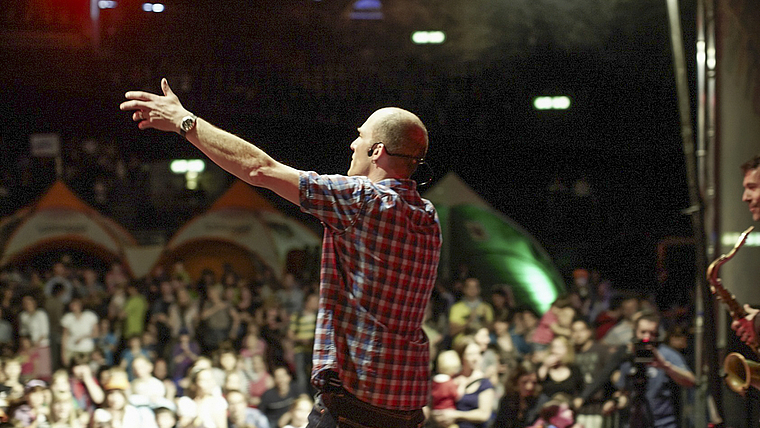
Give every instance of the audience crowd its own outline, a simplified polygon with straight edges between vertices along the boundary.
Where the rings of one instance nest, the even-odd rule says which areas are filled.
[[[45,271],[6,269],[0,276],[0,419],[6,426],[57,427],[305,428],[315,391],[309,382],[312,346],[318,306],[318,283],[304,280],[298,273],[288,273],[279,279],[265,269],[255,278],[243,278],[228,269],[219,277],[207,269],[198,281],[193,281],[181,261],[159,269],[142,281],[131,280],[118,262],[102,273],[88,266],[75,266],[65,257]],[[432,389],[427,425],[438,428],[533,427],[611,427],[624,404],[619,389],[607,368],[616,351],[633,340],[638,313],[657,310],[647,298],[615,289],[595,271],[575,270],[566,294],[558,298],[544,315],[516,304],[510,287],[497,285],[484,292],[479,281],[463,268],[460,277],[436,285],[424,327],[431,346]],[[661,338],[679,353],[687,352],[688,314],[679,309],[662,313]]]

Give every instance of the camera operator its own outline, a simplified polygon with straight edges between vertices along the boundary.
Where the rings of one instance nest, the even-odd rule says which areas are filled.
[[[695,385],[695,375],[688,367],[682,355],[668,346],[657,342],[659,329],[660,317],[652,312],[643,312],[634,323],[635,333],[634,342],[627,345],[629,358],[619,366],[619,376],[615,384],[618,391],[615,401],[618,408],[626,408],[630,414],[628,426],[632,428],[678,428],[677,400],[679,387],[691,387]]]

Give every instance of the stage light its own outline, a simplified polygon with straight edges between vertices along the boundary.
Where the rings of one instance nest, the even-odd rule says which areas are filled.
[[[101,0],[99,1],[98,2],[98,8],[101,9],[112,9],[116,8],[118,4],[116,1],[110,0]]]
[[[446,34],[442,31],[417,31],[412,33],[411,37],[414,44],[442,44],[446,39]]]
[[[571,101],[569,97],[565,96],[540,96],[533,99],[533,105],[536,110],[565,110],[569,109],[571,105]]]
[[[350,15],[351,19],[358,20],[383,20],[382,4],[380,0],[356,0],[353,5],[353,9]]]
[[[165,11],[165,5],[161,3],[143,3],[142,8],[142,10],[146,12],[161,13]]]
[[[193,173],[202,173],[205,169],[205,161],[198,159],[191,159],[187,160],[183,159],[173,160],[170,164],[170,170],[174,173],[178,174]]]

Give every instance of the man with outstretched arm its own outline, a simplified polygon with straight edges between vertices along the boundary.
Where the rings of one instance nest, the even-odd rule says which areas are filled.
[[[421,198],[410,176],[424,159],[428,145],[427,130],[417,116],[401,108],[384,108],[374,112],[358,130],[359,135],[349,146],[353,152],[347,176],[301,171],[278,162],[254,145],[216,127],[186,110],[165,80],[161,80],[162,95],[136,91],[127,92],[120,109],[132,111],[140,129],[152,128],[180,133],[213,161],[239,178],[253,185],[269,189],[321,220],[325,228],[322,251],[319,310],[315,337],[312,382],[320,391],[309,419],[309,427],[421,427],[424,419],[422,409],[427,403],[429,391],[429,343],[421,328],[424,314],[436,277],[441,243],[440,228],[436,211],[430,202]]]

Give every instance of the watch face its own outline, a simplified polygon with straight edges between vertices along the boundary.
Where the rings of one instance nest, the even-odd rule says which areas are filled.
[[[182,123],[182,128],[184,131],[188,131],[192,126],[193,122],[194,122],[192,118],[186,118]]]

